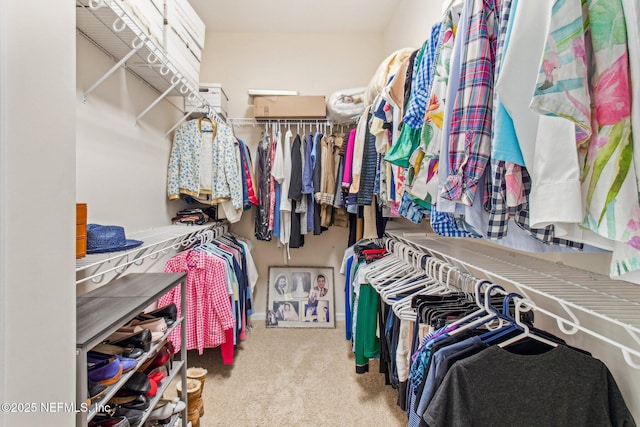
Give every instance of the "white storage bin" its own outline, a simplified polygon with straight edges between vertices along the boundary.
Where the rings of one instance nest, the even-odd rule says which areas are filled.
[[[166,14],[167,24],[171,27],[176,28],[178,33],[185,32],[197,44],[200,49],[204,48],[206,28],[204,23],[187,0],[165,0]]]
[[[168,59],[189,82],[193,88],[199,88],[200,61],[188,47],[177,33],[171,29],[168,28],[166,33],[167,37],[167,47],[166,51]]]
[[[154,43],[160,48],[165,49],[166,45],[165,27],[164,23],[165,19],[165,9],[164,0],[119,0],[118,4],[142,31],[146,35],[153,39]]]
[[[217,83],[200,83],[199,90],[200,95],[211,105],[216,112],[226,120],[228,116],[228,102],[229,100],[227,95],[223,89],[221,84]],[[196,106],[193,103],[187,99],[184,110],[189,111]]]

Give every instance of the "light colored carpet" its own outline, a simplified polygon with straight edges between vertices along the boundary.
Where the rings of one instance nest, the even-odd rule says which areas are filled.
[[[350,342],[345,340],[344,322],[338,322],[336,329],[300,329],[266,328],[264,321],[255,321],[251,332],[247,333],[247,339],[239,345],[232,365],[223,365],[219,349],[207,349],[201,357],[194,351],[188,351],[188,367],[205,367],[208,371],[203,394],[205,413],[201,420],[201,427],[234,426],[381,426],[390,427],[407,425],[406,414],[396,405],[397,391],[384,383],[384,375],[378,373],[378,360],[371,361],[369,373],[355,374],[355,365]]]

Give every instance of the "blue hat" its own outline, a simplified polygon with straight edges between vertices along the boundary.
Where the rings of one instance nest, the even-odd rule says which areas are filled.
[[[138,240],[126,239],[125,233],[123,227],[110,225],[106,226],[95,224],[87,224],[87,254],[92,254],[128,250],[140,246],[143,242]]]

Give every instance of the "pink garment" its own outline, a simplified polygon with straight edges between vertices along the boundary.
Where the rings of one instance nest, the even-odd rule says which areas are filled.
[[[244,151],[245,155],[241,156],[243,169],[245,177],[246,182],[248,199],[252,206],[256,206],[259,204],[253,182],[252,172],[251,174],[252,169],[249,163],[249,153],[242,144],[239,149]]]
[[[169,259],[165,266],[165,272],[187,272],[186,283],[186,298],[187,304],[186,317],[183,323],[173,330],[168,339],[174,344],[176,353],[181,348],[180,331],[181,326],[186,327],[186,345],[188,350],[198,349],[199,355],[203,353],[204,348],[216,348],[227,341],[226,330],[233,330],[235,323],[228,288],[228,281],[225,261],[213,255],[195,250],[189,250],[178,254]],[[158,299],[158,306],[163,307],[173,302],[178,308],[178,317],[182,317],[181,297],[180,286],[176,287]]]
[[[342,187],[349,188],[352,182],[352,168],[354,148],[355,145],[356,129],[352,129],[349,134],[347,147],[346,151],[346,155],[342,180]]]
[[[226,338],[226,342],[222,344],[220,348],[221,350],[221,356],[222,360],[225,365],[233,363],[234,359],[234,352],[235,348],[234,341],[234,333],[233,329],[229,329],[225,331]]]

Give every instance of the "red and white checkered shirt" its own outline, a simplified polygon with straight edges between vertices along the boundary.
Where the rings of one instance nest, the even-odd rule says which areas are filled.
[[[176,255],[167,261],[164,272],[186,272],[186,295],[187,309],[184,324],[186,328],[186,345],[188,350],[198,349],[200,355],[205,348],[214,348],[226,342],[225,330],[234,328],[235,320],[233,316],[229,292],[226,261],[214,255],[196,250],[189,250]],[[178,316],[182,317],[180,285],[158,299],[158,308],[172,303],[176,304],[178,311]],[[181,344],[180,335],[180,324],[170,335],[168,339],[174,343],[176,353],[180,349]]]

